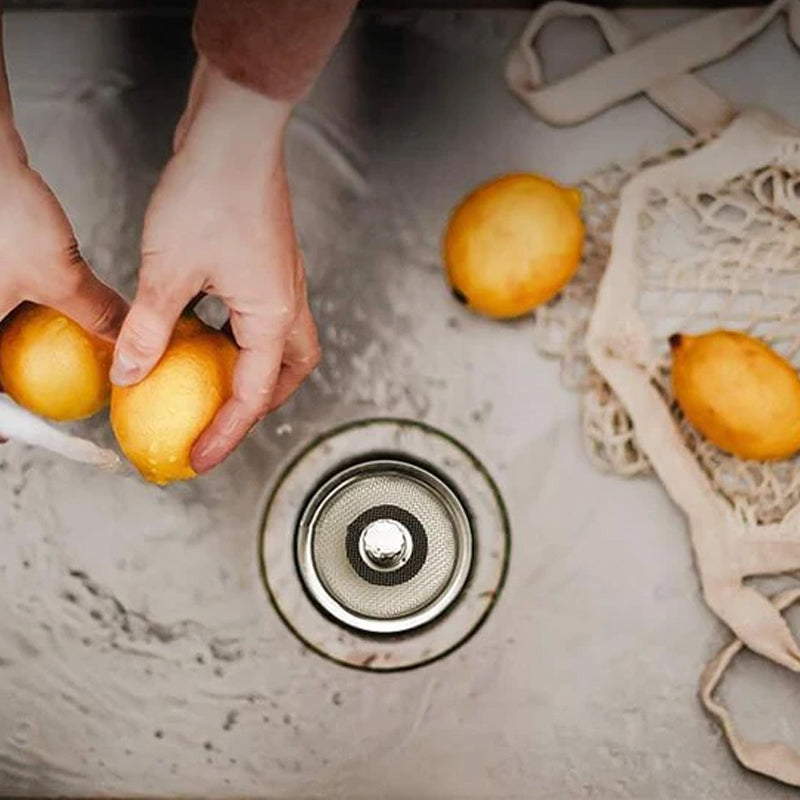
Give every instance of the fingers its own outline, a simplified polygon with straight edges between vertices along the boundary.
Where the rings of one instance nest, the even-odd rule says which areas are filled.
[[[237,361],[233,382],[233,394],[229,401],[222,407],[212,423],[200,437],[193,448],[191,455],[192,466],[197,473],[202,474],[214,468],[227,457],[268,410],[276,385],[280,369],[285,336],[278,336],[268,343],[264,343],[259,350],[242,350]]]
[[[283,355],[282,368],[271,400],[270,411],[277,409],[287,401],[320,363],[321,352],[316,328],[309,306],[305,303],[287,340]]]
[[[258,420],[268,411],[279,375],[286,339],[294,320],[282,309],[269,309],[256,313],[232,312],[230,320],[234,337],[241,348],[233,376],[232,397],[220,410],[212,423],[196,442],[191,455],[192,465],[196,472],[202,473],[214,468],[230,454]]]
[[[276,333],[260,342],[259,349],[241,350],[234,377],[233,397],[222,408],[211,425],[198,440],[192,451],[192,464],[195,471],[201,474],[214,468],[230,454],[258,421],[268,412],[282,405],[297,389],[308,375],[316,368],[320,358],[320,349],[316,330],[308,304],[304,305],[288,336]],[[243,339],[240,323],[239,341]],[[236,331],[236,314],[232,328]]]
[[[112,382],[119,386],[128,386],[139,382],[148,374],[161,358],[171,337],[174,327],[184,308],[200,287],[187,282],[176,284],[173,275],[158,279],[159,269],[145,263],[140,274],[140,281],[136,297],[120,331],[110,375]]]
[[[76,255],[63,274],[59,275],[55,285],[38,294],[37,298],[71,318],[87,331],[100,338],[112,341],[116,339],[128,309],[127,304],[118,294],[100,280],[92,271],[83,259]],[[11,311],[0,304],[0,312]]]

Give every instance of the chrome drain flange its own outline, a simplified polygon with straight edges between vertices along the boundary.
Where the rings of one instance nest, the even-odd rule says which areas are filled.
[[[496,487],[482,466],[465,448],[447,435],[419,423],[394,420],[375,420],[353,424],[331,432],[299,455],[285,471],[268,501],[262,533],[261,559],[267,587],[279,615],[303,642],[316,651],[346,665],[375,670],[405,669],[432,661],[457,647],[479,626],[493,604],[504,577],[508,552],[508,521]]]

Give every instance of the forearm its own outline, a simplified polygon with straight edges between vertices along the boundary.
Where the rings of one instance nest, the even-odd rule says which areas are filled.
[[[25,151],[14,124],[12,104],[7,76],[3,46],[3,29],[2,0],[0,0],[0,160],[4,162],[9,159],[25,161]]]
[[[197,50],[230,79],[271,98],[293,102],[305,94],[321,71],[348,22],[357,0],[199,0],[194,21],[194,38]]]
[[[3,27],[2,1],[0,0],[0,145],[5,144],[6,134],[6,130],[14,128],[12,106],[4,55],[3,38],[4,34]]]
[[[0,121],[4,122],[12,117],[11,102],[5,63],[3,35],[4,35],[3,26],[2,4],[0,1]]]

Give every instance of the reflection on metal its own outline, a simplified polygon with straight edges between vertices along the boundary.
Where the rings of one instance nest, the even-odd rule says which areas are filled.
[[[400,522],[391,518],[382,518],[368,524],[363,530],[359,538],[359,555],[367,566],[379,571],[395,571],[407,563],[413,551],[413,542],[408,528]]]

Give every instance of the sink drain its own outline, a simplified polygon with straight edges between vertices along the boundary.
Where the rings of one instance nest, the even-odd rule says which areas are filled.
[[[297,537],[297,559],[303,581],[312,598],[334,618],[356,630],[371,633],[401,633],[421,626],[441,615],[457,598],[467,579],[472,561],[472,530],[466,510],[449,486],[428,470],[407,461],[398,459],[372,460],[344,469],[324,484],[308,504],[302,516]]]
[[[291,630],[310,648],[342,664],[373,670],[405,669],[427,663],[453,650],[475,631],[492,607],[504,577],[508,553],[508,519],[494,483],[473,455],[449,436],[419,423],[393,420],[371,420],[339,428],[313,443],[287,468],[271,494],[263,521],[261,557],[266,586],[277,610]]]

